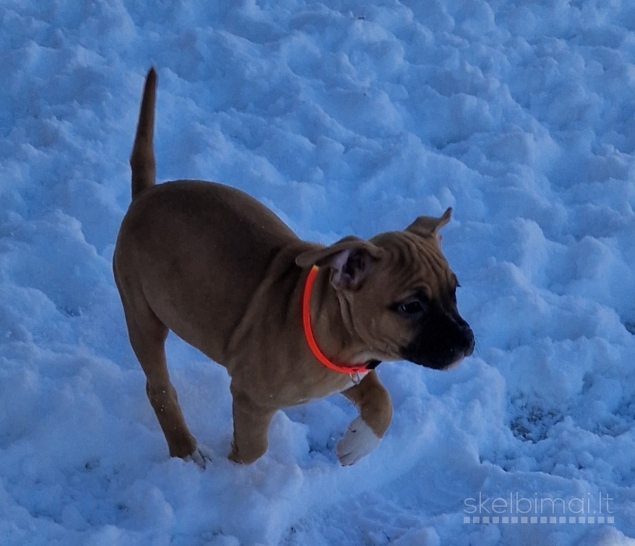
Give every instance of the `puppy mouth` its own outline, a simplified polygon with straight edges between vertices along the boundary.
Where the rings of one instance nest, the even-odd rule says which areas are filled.
[[[473,353],[475,344],[473,335],[471,329],[466,326],[461,329],[460,339],[455,342],[452,346],[441,344],[428,343],[429,337],[423,336],[418,341],[403,349],[401,353],[402,357],[411,362],[428,368],[445,371],[450,370],[458,366],[464,358],[469,356]]]
[[[459,355],[455,358],[455,359],[445,366],[446,367],[438,368],[442,371],[448,371],[453,369],[459,366],[459,365],[468,354],[464,353],[463,353]]]
[[[454,352],[449,358],[429,358],[410,355],[408,356],[404,355],[405,359],[415,364],[428,368],[443,371],[448,371],[457,367],[463,360],[466,356],[470,356],[465,352],[462,351]]]

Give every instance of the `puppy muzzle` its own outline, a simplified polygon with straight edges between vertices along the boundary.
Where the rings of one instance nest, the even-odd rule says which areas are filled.
[[[433,369],[444,370],[450,369],[458,365],[464,358],[473,354],[475,345],[474,335],[470,327],[460,316],[451,317],[447,314],[444,320],[430,324],[423,324],[418,336],[411,344],[402,351],[402,357],[416,364]]]

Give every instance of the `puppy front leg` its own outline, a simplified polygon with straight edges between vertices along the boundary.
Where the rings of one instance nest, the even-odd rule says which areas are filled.
[[[392,404],[388,392],[379,381],[376,371],[372,371],[364,377],[360,383],[342,392],[344,396],[353,402],[358,407],[360,415],[351,422],[344,437],[337,443],[336,452],[341,465],[351,465],[372,451],[379,443],[390,423],[392,416]]]
[[[236,392],[232,388],[233,404],[234,437],[232,444],[232,449],[229,455],[229,459],[237,463],[248,464],[253,462],[259,458],[266,452],[268,445],[268,429],[272,418],[276,410],[265,408],[254,403],[249,397],[242,393]]]

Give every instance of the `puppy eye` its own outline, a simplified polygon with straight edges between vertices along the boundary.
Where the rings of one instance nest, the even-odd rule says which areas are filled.
[[[402,303],[398,306],[398,311],[402,314],[410,317],[422,314],[425,310],[425,306],[420,300],[416,299],[414,300],[410,300],[406,302]]]

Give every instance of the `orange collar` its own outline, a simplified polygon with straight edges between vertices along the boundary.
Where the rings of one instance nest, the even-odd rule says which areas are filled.
[[[313,266],[309,272],[306,281],[303,294],[302,309],[303,327],[306,340],[312,353],[319,362],[331,370],[339,373],[352,374],[362,372],[367,372],[374,368],[373,363],[361,365],[340,365],[333,362],[322,352],[318,346],[314,336],[311,324],[310,309],[310,303],[313,285],[319,269],[317,266]]]

